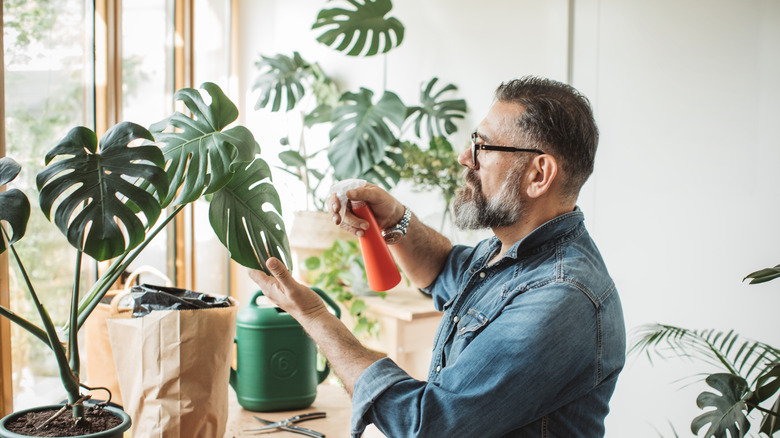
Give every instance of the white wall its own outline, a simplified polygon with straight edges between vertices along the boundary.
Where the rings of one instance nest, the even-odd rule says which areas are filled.
[[[774,103],[780,98],[780,2],[769,0],[573,0],[574,34],[572,83],[592,99],[602,135],[595,172],[579,199],[589,228],[600,247],[620,290],[629,329],[648,322],[662,322],[693,328],[733,329],[748,337],[780,346],[777,316],[780,282],[750,287],[740,282],[748,272],[778,263],[779,234],[774,232],[780,209],[774,195],[779,182],[780,146],[775,134],[780,107]],[[301,52],[305,59],[318,62],[348,90],[362,85],[381,91],[387,62],[387,87],[407,101],[415,101],[419,83],[434,76],[458,85],[472,112],[461,128],[461,144],[489,107],[494,87],[504,80],[532,73],[567,80],[569,0],[535,1],[395,0],[393,13],[406,25],[406,40],[398,50],[374,59],[348,59],[317,43],[310,28],[319,9],[328,3],[318,0],[240,1],[242,63],[239,71],[242,114],[270,157],[285,119],[268,120],[252,109],[256,96],[250,92],[258,54]],[[607,436],[657,436],[656,430],[671,437],[668,418],[681,436],[688,434],[690,419],[699,413],[694,397],[704,388],[696,385],[681,391],[673,380],[709,369],[674,361],[649,366],[642,358],[629,361],[613,400]],[[425,216],[427,202],[408,200],[418,215]]]

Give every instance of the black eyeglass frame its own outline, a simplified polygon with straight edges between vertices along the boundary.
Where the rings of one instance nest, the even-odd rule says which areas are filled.
[[[475,141],[480,137],[476,131],[471,134],[471,142],[472,162],[474,166],[478,166],[477,155],[478,150],[489,150],[507,152],[527,152],[536,153],[542,155],[546,153],[542,150],[529,148],[519,148],[507,146],[502,146],[479,144]]]

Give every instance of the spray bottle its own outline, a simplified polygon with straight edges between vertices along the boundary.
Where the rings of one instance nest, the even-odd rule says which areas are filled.
[[[346,198],[346,191],[352,189],[364,186],[367,181],[358,179],[348,179],[334,184],[330,191],[337,195],[343,206],[350,202],[352,211],[357,216],[369,222],[369,227],[359,239],[363,256],[369,288],[376,292],[389,290],[401,282],[401,276],[390,251],[385,241],[372,211],[368,205],[362,202],[351,202]]]

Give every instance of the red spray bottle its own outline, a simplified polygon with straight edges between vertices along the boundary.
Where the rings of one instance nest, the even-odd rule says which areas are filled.
[[[382,235],[373,213],[368,205],[362,202],[352,203],[352,211],[356,216],[369,222],[369,227],[359,239],[363,256],[369,288],[374,291],[387,291],[400,283],[401,276],[390,251]],[[346,197],[346,191],[355,188],[364,186],[366,181],[357,179],[349,179],[334,184],[330,191],[337,195],[342,205],[349,202]]]
[[[385,291],[394,287],[399,284],[401,280],[401,276],[390,251],[382,235],[376,220],[372,211],[365,203],[359,203],[363,205],[357,207],[353,203],[352,210],[356,216],[369,222],[369,227],[360,238],[360,243],[364,261],[369,286],[372,291]]]

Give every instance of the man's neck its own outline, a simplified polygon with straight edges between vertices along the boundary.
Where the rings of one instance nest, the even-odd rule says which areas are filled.
[[[547,222],[561,215],[574,211],[575,205],[566,205],[564,206],[557,206],[557,208],[529,208],[530,213],[519,220],[516,223],[506,227],[493,228],[492,230],[496,236],[501,242],[501,248],[488,263],[491,264],[501,259],[511,246],[528,235],[537,228]]]

